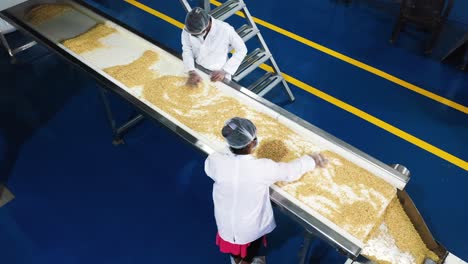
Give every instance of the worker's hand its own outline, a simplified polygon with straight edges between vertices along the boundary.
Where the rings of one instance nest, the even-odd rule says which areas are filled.
[[[189,73],[189,77],[187,81],[186,85],[191,86],[197,86],[202,80],[202,78],[194,71],[190,71]]]
[[[323,168],[328,164],[328,160],[321,154],[317,152],[315,153],[309,154],[310,157],[313,158],[317,167]]]
[[[210,77],[212,82],[221,81],[225,78],[226,74],[227,73],[223,70],[214,70],[216,71],[212,71]]]

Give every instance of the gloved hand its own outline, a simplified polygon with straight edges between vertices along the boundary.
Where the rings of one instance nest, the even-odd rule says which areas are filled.
[[[212,71],[210,77],[212,82],[221,81],[225,78],[226,74],[227,73],[223,70],[214,70],[216,71]]]
[[[195,72],[197,71],[190,71],[189,73],[189,77],[187,81],[186,85],[191,86],[195,86],[202,81],[202,78]]]
[[[310,157],[313,158],[317,167],[323,168],[328,164],[328,160],[321,154],[317,152],[315,153],[309,154]]]

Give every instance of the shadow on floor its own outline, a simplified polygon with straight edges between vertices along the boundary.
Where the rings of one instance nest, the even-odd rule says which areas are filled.
[[[74,94],[78,92],[82,78],[72,67],[55,58],[44,60],[52,55],[41,48],[37,46],[17,56],[21,59],[15,64],[10,63],[10,59],[5,50],[0,49],[0,77],[2,84],[0,91],[0,136],[2,142],[0,152],[0,184],[7,184],[22,146],[32,135],[52,118]],[[13,39],[22,37],[14,34]]]

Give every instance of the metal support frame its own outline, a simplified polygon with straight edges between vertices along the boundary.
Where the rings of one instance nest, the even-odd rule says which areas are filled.
[[[15,56],[14,55],[12,49],[11,49],[5,36],[3,33],[0,33],[0,40],[2,44],[5,48],[10,56],[11,57]]]
[[[185,10],[186,12],[190,12],[192,9],[190,5],[187,1],[188,0],[180,0],[180,2]]]
[[[12,49],[8,42],[4,33],[0,32],[0,39],[1,43],[4,47],[8,53],[12,60],[13,59],[14,60],[15,59],[15,55],[32,47],[36,45],[37,44],[36,41],[32,41],[21,46],[17,48]]]
[[[120,145],[125,143],[123,139],[124,134],[128,132],[128,130],[134,127],[144,120],[144,116],[141,114],[137,114],[124,124],[122,126],[118,127],[111,109],[110,103],[107,97],[107,90],[99,86],[100,95],[105,109],[107,118],[111,128],[113,136],[113,142],[112,140],[113,145]]]
[[[204,6],[202,7],[208,12],[210,12],[211,8],[211,4],[209,0],[199,0],[200,2],[200,6]]]
[[[298,254],[299,262],[297,263],[301,264],[305,264],[308,263],[308,254],[312,243],[316,238],[315,236],[306,229],[304,234],[304,238],[300,249]]]
[[[0,183],[0,208],[4,206],[8,203],[12,201],[14,199],[14,195],[8,190],[6,186]]]

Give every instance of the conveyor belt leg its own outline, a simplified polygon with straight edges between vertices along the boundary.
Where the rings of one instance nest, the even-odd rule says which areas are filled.
[[[14,55],[8,43],[8,42],[5,37],[4,34],[0,33],[0,40],[3,46],[4,46],[8,53],[10,57],[13,57]]]
[[[106,112],[107,118],[111,127],[112,132],[113,136],[113,145],[119,145],[124,144],[123,136],[128,130],[132,128],[138,124],[144,119],[144,115],[138,114],[133,117],[126,123],[119,127],[117,126],[109,101],[107,97],[107,91],[105,88],[99,87],[101,98]]]
[[[13,63],[16,61],[15,55],[32,47],[36,45],[37,43],[34,41],[32,41],[14,49],[12,49],[7,40],[4,34],[0,32],[0,41],[8,53]]]
[[[305,231],[304,235],[304,239],[302,244],[298,255],[299,259],[299,264],[306,264],[308,260],[308,253],[313,240],[315,239],[315,236],[309,232],[307,231]]]

